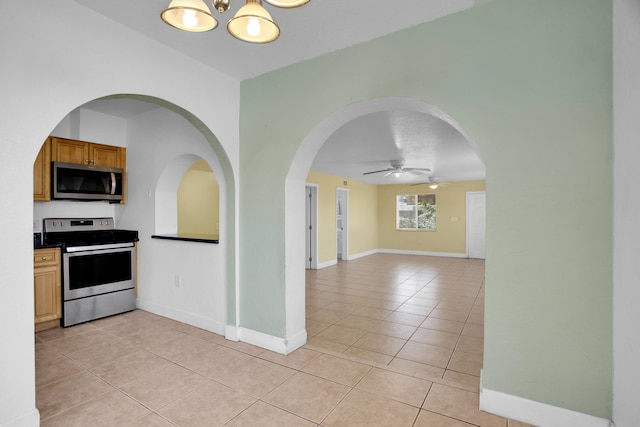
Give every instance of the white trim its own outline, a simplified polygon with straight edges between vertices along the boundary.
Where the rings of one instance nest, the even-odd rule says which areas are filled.
[[[378,252],[383,253],[395,254],[416,255],[442,257],[463,258],[467,258],[466,253],[457,253],[439,252],[417,251],[406,250],[386,249],[379,249]]]
[[[307,337],[306,329],[295,334],[289,339],[277,337],[249,329],[227,325],[225,337],[232,341],[239,341],[254,345],[285,355],[289,354],[302,346],[306,343]]]
[[[240,341],[240,328],[236,326],[232,325],[226,325],[225,327],[225,331],[224,335],[226,339],[236,342]]]
[[[22,415],[13,418],[0,425],[2,427],[38,427],[40,424],[40,415],[38,409],[36,408]]]
[[[470,203],[469,202],[470,196],[478,195],[483,194],[485,197],[485,223],[484,230],[485,242],[486,240],[486,191],[473,191],[471,192],[466,192],[466,253],[466,258],[469,258],[470,236],[471,225],[470,224],[470,219],[471,215],[470,214],[469,207]],[[486,259],[486,247],[482,257],[482,259]]]
[[[351,261],[352,260],[375,254],[379,252],[379,249],[375,249],[375,250],[366,251],[351,255],[348,255],[347,260]]]
[[[480,410],[504,417],[541,427],[565,427],[569,426],[592,427],[614,427],[614,424],[609,420],[578,412],[562,408],[483,388],[480,393]]]
[[[322,263],[317,264],[317,269],[321,269],[329,267],[337,264],[337,259],[333,259]]]
[[[312,212],[310,223],[311,228],[312,226],[313,236],[310,247],[305,240],[305,265],[310,269],[318,269],[318,263],[319,243],[318,239],[319,209],[318,197],[319,193],[319,188],[318,184],[310,183],[305,183],[305,223],[307,220],[307,215],[306,206],[308,205]],[[309,205],[307,201],[310,193],[312,197]],[[305,224],[305,233],[308,233],[307,226]],[[307,256],[306,251],[309,246],[309,253]],[[307,260],[310,256],[311,261]]]
[[[342,254],[339,258],[343,260],[349,260],[349,189],[342,187],[336,187],[336,203],[338,203],[338,200],[342,198],[339,194],[342,194],[343,196],[344,203],[342,215],[342,244],[341,250]],[[337,217],[336,219],[336,225],[337,223]],[[336,256],[338,258],[337,253]]]
[[[225,334],[225,324],[217,320],[201,316],[197,314],[187,312],[179,310],[139,298],[137,298],[136,303],[137,308],[165,317],[194,326],[202,329],[222,335]]]

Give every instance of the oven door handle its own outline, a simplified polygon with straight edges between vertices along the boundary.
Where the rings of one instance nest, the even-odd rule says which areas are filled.
[[[103,250],[112,249],[116,249],[133,247],[135,243],[130,242],[126,243],[120,243],[108,244],[94,245],[84,246],[66,247],[64,252],[71,253],[82,252]]]
[[[110,193],[111,195],[115,195],[116,191],[117,182],[116,180],[115,173],[113,172],[110,173],[111,181],[111,189]]]

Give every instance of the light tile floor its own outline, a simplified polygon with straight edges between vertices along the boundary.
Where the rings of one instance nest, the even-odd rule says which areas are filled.
[[[35,335],[36,359],[36,402],[43,426],[327,426],[396,426],[435,427],[492,426],[513,427],[526,425],[478,411],[479,372],[482,364],[483,339],[484,261],[478,260],[382,254],[377,254],[307,273],[306,283],[308,344],[286,357],[245,343],[231,342],[213,333],[140,310],[68,328],[43,331]]]

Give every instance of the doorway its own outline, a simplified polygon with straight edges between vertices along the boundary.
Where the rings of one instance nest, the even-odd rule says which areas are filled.
[[[348,260],[348,197],[349,193],[348,189],[342,188],[336,188],[336,252],[338,260]]]
[[[318,194],[318,186],[313,184],[306,184],[305,189],[305,245],[305,269],[317,269],[318,235],[318,204],[317,200]]]
[[[466,192],[467,239],[467,258],[485,259],[486,223],[486,192],[483,191],[479,192]]]

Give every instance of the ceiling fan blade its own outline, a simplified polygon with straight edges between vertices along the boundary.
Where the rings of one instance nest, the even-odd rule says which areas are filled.
[[[386,169],[381,170],[366,172],[362,174],[365,175],[374,174],[376,173],[387,172],[395,170],[392,168],[388,168]]]
[[[427,172],[431,172],[431,169],[427,168],[402,168],[406,171],[418,171]]]
[[[415,175],[424,175],[425,173],[426,172],[419,169],[414,168],[410,168],[408,169],[404,169],[404,171],[408,172]]]
[[[390,170],[384,175],[385,177],[398,172],[396,172],[396,171],[392,169],[393,170]]]

